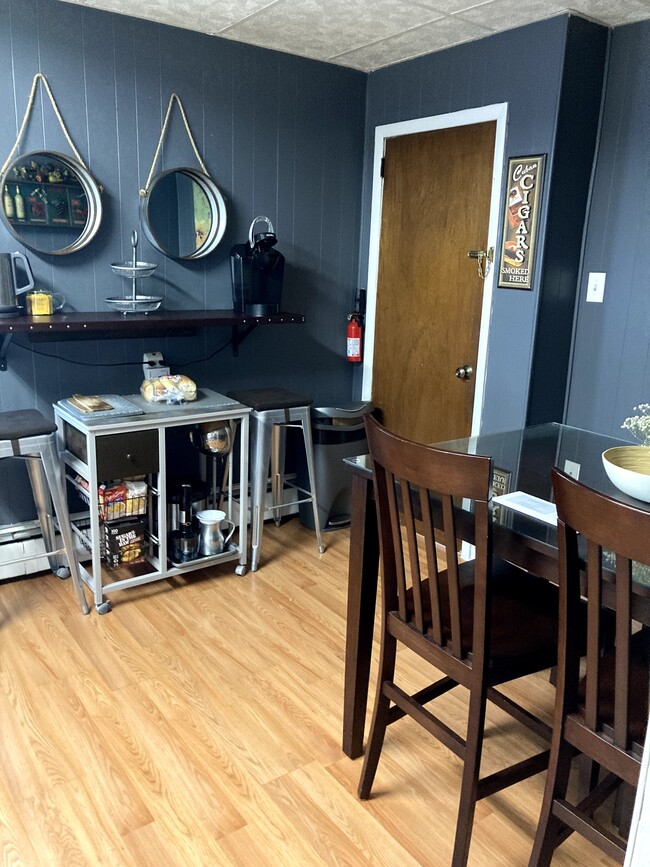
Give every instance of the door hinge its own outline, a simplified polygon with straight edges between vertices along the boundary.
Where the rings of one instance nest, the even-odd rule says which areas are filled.
[[[385,176],[385,157],[381,157],[380,170],[380,177],[383,179]]]

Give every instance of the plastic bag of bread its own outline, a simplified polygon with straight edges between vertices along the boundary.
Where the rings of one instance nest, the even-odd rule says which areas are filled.
[[[162,403],[177,404],[196,400],[197,394],[197,387],[195,381],[184,375],[169,375],[143,381],[140,390],[141,394],[146,401],[154,403]]]

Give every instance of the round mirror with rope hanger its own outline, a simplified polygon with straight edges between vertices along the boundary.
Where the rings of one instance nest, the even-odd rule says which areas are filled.
[[[100,227],[102,216],[101,188],[93,178],[70,137],[45,76],[38,72],[34,78],[23,120],[14,145],[0,171],[0,217],[13,236],[31,250],[41,253],[60,255],[76,252],[91,241]],[[74,157],[48,150],[32,151],[14,158],[22,140],[30,115],[39,81],[42,82]]]
[[[192,260],[204,257],[213,251],[222,239],[226,228],[226,208],[224,196],[210,176],[196,146],[183,106],[177,94],[172,92],[153,161],[145,187],[140,190],[140,213],[145,234],[154,247],[165,255],[179,260]],[[184,167],[172,168],[153,177],[174,102],[177,102],[188,136],[201,170]]]

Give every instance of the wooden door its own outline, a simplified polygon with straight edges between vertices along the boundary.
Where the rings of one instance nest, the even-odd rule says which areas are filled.
[[[456,369],[467,365],[476,371],[484,283],[478,272],[477,261],[467,257],[468,250],[485,250],[487,244],[496,123],[488,122],[390,138],[386,143],[375,329],[372,396],[388,429],[423,443],[470,435],[474,398],[474,375],[466,381],[455,376]]]

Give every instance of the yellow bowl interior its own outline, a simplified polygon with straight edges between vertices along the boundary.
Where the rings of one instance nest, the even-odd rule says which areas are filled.
[[[650,447],[638,446],[621,446],[606,450],[603,454],[603,458],[617,467],[645,475],[650,475]]]

